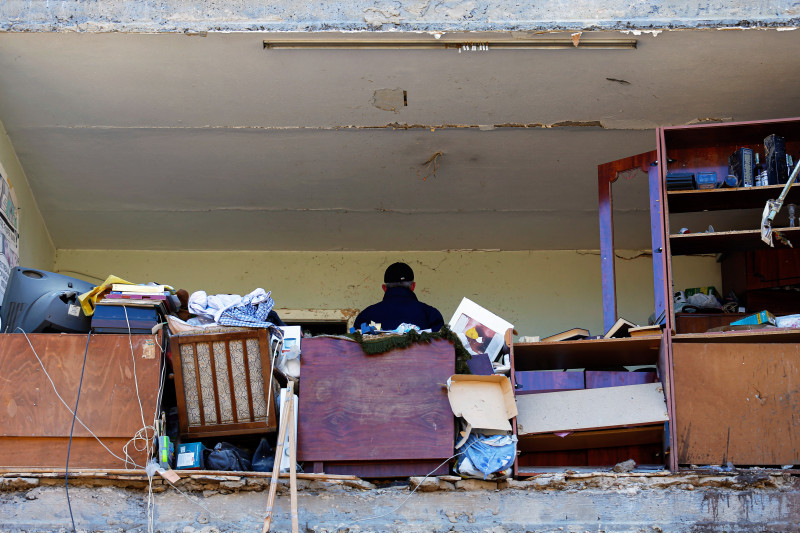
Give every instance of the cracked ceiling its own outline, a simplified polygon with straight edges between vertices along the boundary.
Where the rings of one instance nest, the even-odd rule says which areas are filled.
[[[655,148],[655,126],[722,120],[756,120],[800,115],[800,73],[795,66],[800,37],[796,31],[697,31],[639,35],[636,50],[493,50],[460,54],[453,50],[263,50],[264,34],[230,33],[191,37],[175,34],[0,33],[0,119],[8,131],[55,244],[58,249],[305,250],[598,249],[596,165]],[[649,248],[646,180],[633,176],[614,185],[618,248]],[[583,33],[581,39],[630,37],[619,33]],[[398,34],[392,38],[420,39],[426,35]]]

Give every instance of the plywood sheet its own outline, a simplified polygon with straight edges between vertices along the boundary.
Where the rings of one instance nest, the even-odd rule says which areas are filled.
[[[679,464],[698,464],[773,465],[800,464],[800,345],[792,343],[693,343],[673,342],[675,417],[678,459]]]
[[[518,435],[594,429],[652,424],[668,421],[667,408],[663,387],[660,383],[651,383],[605,388],[568,391],[518,396],[517,401],[518,412],[517,423]]]
[[[446,341],[415,344],[410,347],[376,355],[366,355],[357,342],[331,338],[303,339],[301,363],[301,384],[298,420],[298,459],[304,461],[372,461],[434,459],[445,459],[452,455],[454,443],[454,419],[449,403],[445,386],[455,367],[455,354],[453,345]]]
[[[157,408],[160,371],[159,349],[151,345],[152,335],[128,335],[93,335],[89,344],[78,412],[80,418],[100,439],[107,439],[116,446],[112,451],[123,457],[122,447],[142,426],[142,412],[146,423],[151,425]],[[60,445],[65,453],[73,417],[59,399],[23,334],[0,334],[0,448],[0,466],[50,466],[57,455],[56,450]],[[28,338],[65,402],[71,406],[75,405],[88,335],[70,334],[29,334]],[[124,467],[123,463],[100,448],[100,452],[94,449],[96,442],[85,428],[76,423],[70,465],[76,467]],[[80,443],[90,441],[90,450],[83,454]]]

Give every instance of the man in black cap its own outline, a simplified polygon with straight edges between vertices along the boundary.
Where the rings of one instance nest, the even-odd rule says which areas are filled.
[[[356,317],[355,328],[360,329],[362,325],[374,322],[381,325],[381,329],[385,331],[396,329],[401,323],[412,324],[423,330],[429,329],[435,332],[440,330],[444,323],[441,313],[435,308],[419,301],[414,293],[415,286],[413,269],[408,265],[400,261],[389,266],[385,271],[383,288],[384,294],[383,300],[366,308]]]

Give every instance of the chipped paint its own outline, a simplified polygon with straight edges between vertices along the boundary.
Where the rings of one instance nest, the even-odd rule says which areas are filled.
[[[396,88],[394,89],[381,89],[375,90],[371,102],[372,105],[379,109],[398,113],[400,109],[406,105],[406,91],[400,88]]]

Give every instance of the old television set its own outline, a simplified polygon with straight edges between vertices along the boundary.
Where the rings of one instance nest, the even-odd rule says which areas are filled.
[[[93,289],[95,285],[78,279],[56,273],[21,267],[15,267],[10,274],[0,309],[0,333],[19,333],[20,329],[26,333],[52,332],[85,333],[90,331],[90,319],[81,310],[78,296]]]

